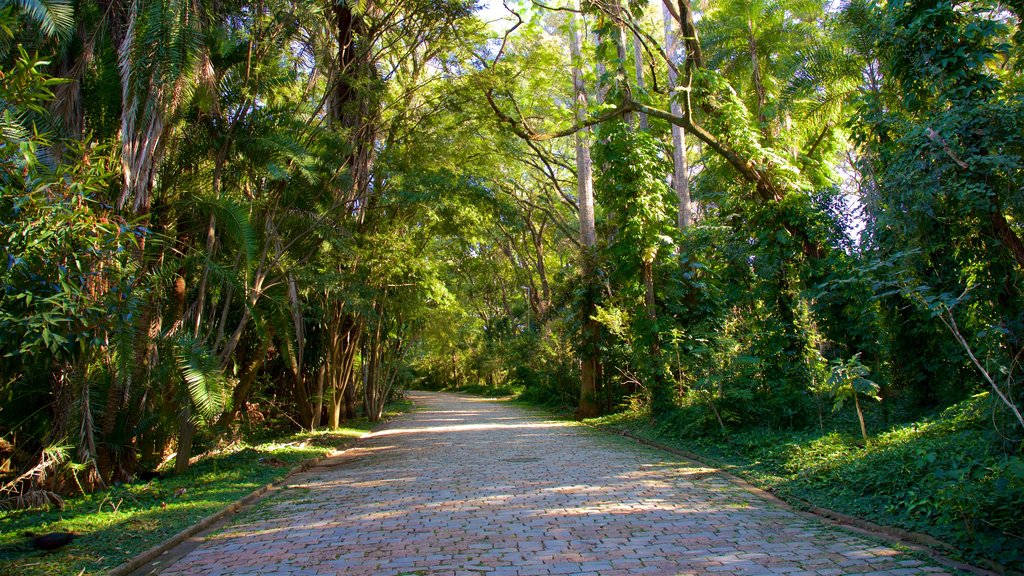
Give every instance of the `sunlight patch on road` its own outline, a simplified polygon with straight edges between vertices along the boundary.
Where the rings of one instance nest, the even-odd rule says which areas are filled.
[[[553,422],[538,422],[534,423],[510,424],[471,424],[427,427],[421,428],[391,428],[372,433],[367,437],[374,438],[384,436],[407,434],[430,434],[503,429],[531,429],[560,428],[567,427],[565,423]]]

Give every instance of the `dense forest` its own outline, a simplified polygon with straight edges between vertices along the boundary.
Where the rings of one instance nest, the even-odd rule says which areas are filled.
[[[306,429],[337,426],[359,414],[378,419],[387,400],[409,386],[511,392],[588,418],[631,412],[671,436],[729,438],[747,429],[841,432],[856,448],[890,427],[971,405],[985,434],[983,465],[950,467],[950,482],[976,479],[988,496],[973,513],[950,511],[967,532],[1019,551],[1024,485],[1022,354],[1024,350],[1024,8],[997,0],[561,0],[480,4],[462,0],[256,0],[0,0],[0,228],[3,262],[0,274],[0,507],[38,506],[167,467],[182,473],[196,454],[271,419]]]

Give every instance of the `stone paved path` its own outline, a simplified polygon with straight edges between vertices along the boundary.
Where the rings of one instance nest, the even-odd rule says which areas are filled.
[[[454,395],[412,392],[419,409],[360,442],[336,467],[314,469],[293,478],[289,487],[164,570],[163,576],[453,575],[521,576],[563,574],[607,576],[642,574],[780,574],[825,576],[843,574],[899,575],[947,573],[893,549],[778,508],[714,474],[629,441],[546,420],[509,405]]]

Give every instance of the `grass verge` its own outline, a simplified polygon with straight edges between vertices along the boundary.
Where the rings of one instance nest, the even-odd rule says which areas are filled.
[[[0,575],[37,576],[102,574],[265,485],[280,479],[302,461],[323,456],[334,450],[347,446],[377,425],[360,418],[337,430],[298,433],[233,445],[229,448],[205,456],[184,474],[150,481],[118,485],[103,491],[67,499],[63,510],[0,511]],[[53,552],[37,551],[30,547],[25,532],[46,533],[56,531],[74,532],[80,536],[71,544]],[[385,420],[411,408],[407,402],[389,405]]]
[[[719,466],[799,507],[803,502],[880,524],[926,534],[955,547],[946,554],[968,562],[1019,572],[1024,570],[1024,462],[1019,448],[1006,443],[992,426],[990,400],[983,394],[953,406],[932,417],[909,424],[898,425],[872,437],[866,445],[854,434],[754,429],[722,435],[681,436],[671,418],[656,424],[642,414],[622,413],[587,422],[604,429],[621,431],[692,453],[708,463]]]

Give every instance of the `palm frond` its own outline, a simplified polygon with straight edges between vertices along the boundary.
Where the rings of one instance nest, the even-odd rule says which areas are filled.
[[[253,225],[248,207],[225,197],[217,198],[194,196],[195,203],[202,213],[212,213],[216,218],[218,225],[228,237],[240,247],[247,264],[254,260],[259,242],[257,230]]]
[[[177,363],[188,388],[188,394],[199,415],[207,420],[214,417],[227,407],[229,395],[227,381],[214,354],[191,339],[182,337],[177,347]]]
[[[39,27],[45,36],[65,38],[70,34],[74,26],[74,19],[73,6],[69,0],[0,0],[0,9],[6,8],[13,5],[23,14]]]

